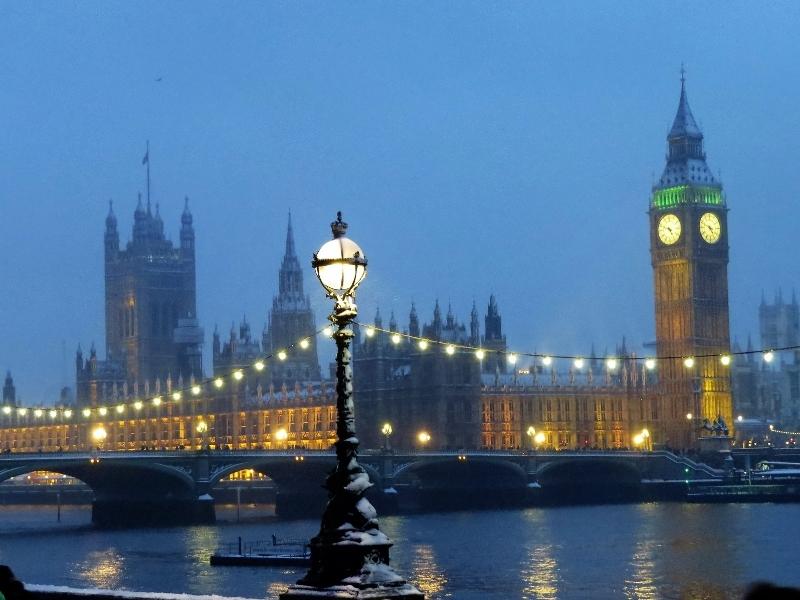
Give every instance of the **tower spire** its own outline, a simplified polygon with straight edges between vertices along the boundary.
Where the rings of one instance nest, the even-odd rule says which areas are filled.
[[[146,166],[146,187],[147,209],[148,215],[150,212],[150,204],[151,200],[150,187],[150,171],[149,148],[149,139],[146,142],[146,152],[142,160],[142,164]]]
[[[289,211],[288,216],[288,220],[286,240],[285,247],[285,257],[295,257],[296,255],[291,215],[291,211]]]

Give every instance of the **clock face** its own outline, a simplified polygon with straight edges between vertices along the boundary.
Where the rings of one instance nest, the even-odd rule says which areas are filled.
[[[658,227],[658,236],[662,243],[669,245],[676,243],[680,237],[681,231],[681,224],[679,218],[673,214],[666,214],[659,220]]]
[[[710,244],[716,243],[720,239],[721,233],[721,225],[719,219],[714,213],[709,212],[704,214],[700,217],[699,224],[700,234],[705,241]]]

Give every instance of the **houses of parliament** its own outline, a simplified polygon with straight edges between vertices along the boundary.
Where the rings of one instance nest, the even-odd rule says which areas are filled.
[[[667,138],[666,168],[650,194],[648,220],[655,303],[656,354],[660,357],[655,368],[620,343],[611,359],[589,352],[583,361],[571,363],[567,371],[557,371],[555,362],[537,359],[526,366],[508,359],[498,300],[492,295],[482,311],[475,304],[466,322],[435,301],[427,317],[413,304],[404,315],[374,316],[372,326],[359,325],[353,342],[357,425],[363,448],[390,446],[397,449],[614,448],[695,448],[703,419],[733,421],[729,372],[714,356],[730,352],[727,273],[728,255],[727,207],[721,184],[707,166],[701,131],[692,114],[682,78],[677,112]],[[335,385],[329,369],[320,369],[315,320],[304,286],[304,273],[295,248],[291,216],[287,225],[284,257],[278,270],[278,286],[261,335],[254,334],[246,320],[224,333],[215,329],[212,336],[212,373],[203,372],[204,332],[196,312],[195,233],[188,198],[181,216],[178,245],[168,241],[159,209],[139,198],[130,239],[122,248],[115,215],[111,207],[104,223],[106,356],[101,360],[95,347],[76,355],[76,398],[71,404],[49,409],[19,406],[10,374],[6,377],[0,414],[0,450],[19,452],[89,449],[200,448],[327,449],[335,440]],[[477,361],[474,353],[446,354],[437,344],[424,348],[405,337],[384,335],[379,329],[485,349],[485,358]],[[385,423],[391,424],[391,438],[381,431]],[[100,440],[91,436],[100,428],[105,432]],[[283,354],[301,339],[307,342]]]

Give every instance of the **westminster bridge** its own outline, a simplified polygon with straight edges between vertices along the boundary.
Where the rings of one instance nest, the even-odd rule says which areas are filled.
[[[7,454],[0,456],[0,481],[35,471],[48,471],[78,478],[93,490],[92,519],[99,526],[125,523],[176,524],[214,521],[213,487],[229,475],[250,468],[268,476],[277,488],[276,513],[285,516],[319,514],[326,498],[322,483],[335,464],[334,451],[271,450],[196,451],[91,452]],[[396,453],[389,451],[363,451],[359,460],[372,479],[371,501],[383,509],[404,506],[444,507],[470,500],[470,506],[523,505],[532,493],[575,495],[586,499],[620,498],[639,489],[642,482],[699,480],[722,477],[722,471],[666,451],[637,452],[633,451],[480,451]]]

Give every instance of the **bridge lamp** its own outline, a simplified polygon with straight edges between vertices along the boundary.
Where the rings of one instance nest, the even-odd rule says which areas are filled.
[[[720,363],[724,366],[729,366],[731,363],[731,359],[730,355],[722,355],[720,358]]]
[[[195,429],[201,438],[201,450],[207,446],[207,437],[208,425],[204,420],[200,420],[197,424]]]
[[[431,435],[426,431],[422,431],[418,434],[417,438],[423,448],[429,443],[431,439]]]
[[[107,431],[103,426],[99,426],[92,430],[92,438],[94,442],[100,444],[104,442],[107,437]]]
[[[381,431],[384,436],[384,451],[388,450],[389,446],[389,438],[393,431],[391,424],[387,422],[382,426]]]
[[[310,345],[309,339],[307,338],[303,338],[305,339],[300,340],[299,345],[301,349],[308,349]]]
[[[644,441],[644,436],[640,433],[638,434],[637,434],[633,437],[633,441],[634,445],[638,447],[642,445]]]
[[[655,369],[656,365],[656,359],[652,358],[647,358],[645,361],[645,367],[646,369],[651,371]]]
[[[544,432],[540,431],[535,434],[533,438],[535,443],[537,447],[545,443],[546,439],[546,436]]]
[[[91,415],[91,410],[88,408],[86,408],[82,410],[82,414],[85,418],[89,418]]]

